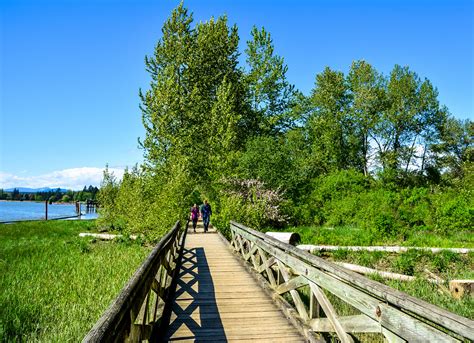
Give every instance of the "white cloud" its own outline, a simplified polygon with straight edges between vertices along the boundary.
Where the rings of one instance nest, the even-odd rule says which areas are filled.
[[[0,171],[0,188],[6,189],[16,187],[40,188],[44,187],[73,189],[74,190],[82,190],[84,186],[99,186],[103,177],[103,168],[89,167],[82,167],[78,168],[74,168],[61,170],[37,176],[21,176],[3,172]],[[120,168],[109,168],[109,171],[114,173],[117,178],[121,179],[123,175],[124,169]]]

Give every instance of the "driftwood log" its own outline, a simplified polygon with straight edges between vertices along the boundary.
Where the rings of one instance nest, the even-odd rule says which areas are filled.
[[[401,253],[406,252],[409,250],[415,250],[430,251],[433,253],[438,253],[444,251],[448,251],[456,253],[466,254],[470,252],[474,252],[474,249],[462,248],[444,248],[422,247],[412,247],[390,246],[341,246],[319,245],[297,245],[297,248],[312,253],[319,251],[334,251],[338,250],[361,251],[376,251],[396,253]]]
[[[301,241],[300,236],[298,233],[290,232],[266,232],[266,235],[270,236],[284,243],[289,244],[294,246]]]
[[[122,237],[124,236],[119,234],[118,235],[114,234],[96,233],[79,233],[79,236],[82,237],[92,237],[97,238],[103,240],[111,240]],[[129,235],[130,239],[134,240],[138,239],[136,235]]]
[[[335,264],[339,265],[345,268],[358,273],[366,275],[375,274],[385,279],[397,280],[402,281],[414,281],[416,278],[413,276],[389,272],[381,271],[374,269],[358,265],[341,262],[335,262]],[[434,280],[429,281],[435,281],[436,284],[438,282]]]

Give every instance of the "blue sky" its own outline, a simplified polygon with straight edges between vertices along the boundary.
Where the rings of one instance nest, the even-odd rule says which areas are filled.
[[[179,1],[161,0],[34,0],[1,0],[0,8],[0,189],[16,186],[35,187],[43,186],[81,188],[86,184],[99,185],[102,170],[107,162],[119,174],[124,167],[142,161],[142,153],[137,147],[137,138],[144,135],[139,108],[138,88],[148,88],[149,79],[144,69],[144,55],[152,53],[156,41],[160,38],[162,24]],[[243,53],[252,25],[263,26],[272,34],[277,53],[284,57],[289,69],[287,78],[307,95],[313,87],[315,75],[327,66],[346,72],[354,59],[365,59],[386,75],[395,64],[407,65],[422,77],[428,77],[439,90],[439,100],[458,118],[474,118],[473,1],[309,1],[189,0],[184,3],[194,14],[195,21],[206,21],[212,16],[227,14],[230,22],[238,25]]]

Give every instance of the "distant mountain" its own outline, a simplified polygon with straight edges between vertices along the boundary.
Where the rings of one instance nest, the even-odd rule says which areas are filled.
[[[41,188],[34,188],[18,187],[14,187],[16,188],[11,188],[3,190],[6,192],[13,192],[14,189],[18,189],[20,193],[29,193],[48,192],[52,191],[54,192],[58,189],[56,188],[45,187]],[[62,193],[66,193],[68,190],[66,189],[60,188],[60,192]]]

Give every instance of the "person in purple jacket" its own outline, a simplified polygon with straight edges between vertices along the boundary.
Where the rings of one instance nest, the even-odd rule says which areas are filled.
[[[191,217],[193,225],[193,229],[195,233],[196,232],[197,220],[198,222],[199,214],[199,206],[198,208],[197,204],[193,204],[195,205],[191,208]]]

